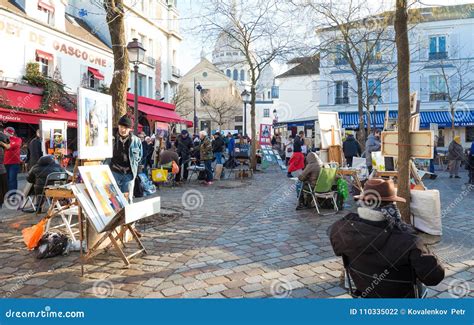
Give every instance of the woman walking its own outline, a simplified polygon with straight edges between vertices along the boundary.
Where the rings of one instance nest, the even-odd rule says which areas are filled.
[[[449,161],[449,171],[450,175],[449,178],[462,178],[458,175],[459,171],[459,168],[461,164],[462,160],[464,160],[464,152],[463,148],[461,144],[461,140],[460,136],[455,136],[453,141],[450,144],[448,148],[448,155],[447,157]]]

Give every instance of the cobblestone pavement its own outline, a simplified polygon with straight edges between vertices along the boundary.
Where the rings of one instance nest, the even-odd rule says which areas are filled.
[[[130,268],[124,268],[121,260],[111,252],[98,255],[86,267],[86,275],[81,278],[78,253],[44,260],[36,260],[33,253],[26,250],[21,238],[21,229],[37,222],[39,218],[32,215],[16,216],[0,223],[0,297],[52,297],[63,298],[86,297],[140,297],[150,298],[173,297],[272,297],[349,298],[341,282],[342,266],[340,258],[334,256],[327,233],[330,225],[348,211],[335,216],[317,216],[313,210],[295,211],[296,196],[291,181],[280,171],[268,170],[264,173],[257,173],[253,179],[243,182],[232,180],[219,181],[207,188],[192,182],[182,187],[161,189],[158,193],[162,199],[162,206],[168,213],[161,216],[147,219],[137,226],[143,234],[142,239],[149,253],[133,259]],[[431,236],[426,239],[435,243],[431,247],[445,262],[447,277],[443,282],[429,291],[429,297],[454,297],[472,294],[474,271],[473,234],[474,189],[463,187],[465,180],[450,179],[441,174],[438,179],[426,181],[428,187],[441,189],[444,233],[440,240]],[[7,215],[1,209],[0,214]]]

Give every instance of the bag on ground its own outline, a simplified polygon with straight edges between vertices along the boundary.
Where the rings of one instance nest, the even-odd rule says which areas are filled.
[[[141,185],[143,189],[143,192],[144,196],[147,196],[155,193],[156,191],[156,187],[153,183],[148,177],[145,173],[140,173],[139,175],[138,173],[138,178],[140,178]]]
[[[43,234],[36,248],[36,258],[40,259],[53,257],[60,255],[67,255],[68,251],[67,250],[69,238],[65,234],[50,232]]]

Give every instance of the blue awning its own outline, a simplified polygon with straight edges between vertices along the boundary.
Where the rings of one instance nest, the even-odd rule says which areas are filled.
[[[451,127],[451,113],[447,111],[422,111],[420,114],[420,128],[429,128],[430,123],[436,123],[440,127]],[[455,126],[474,126],[474,111],[468,110],[459,110],[455,112]],[[342,126],[347,129],[357,129],[359,125],[358,119],[358,112],[339,112],[339,118],[342,119]],[[385,111],[376,113],[376,128],[384,128]],[[398,111],[389,111],[389,118],[398,118]],[[367,112],[364,115],[364,124],[367,128]],[[371,126],[373,127],[374,123],[373,118],[373,112],[371,112]]]

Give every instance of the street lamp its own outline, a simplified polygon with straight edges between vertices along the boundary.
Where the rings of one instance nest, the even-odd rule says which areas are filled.
[[[244,103],[244,110],[243,114],[244,120],[243,118],[244,128],[244,136],[246,136],[247,135],[246,130],[246,118],[247,104],[250,100],[250,93],[246,90],[245,90],[241,93],[241,97]]]
[[[145,53],[146,51],[142,44],[139,42],[137,38],[133,38],[133,40],[127,44],[127,49],[130,62],[134,64],[134,133],[138,135],[138,74],[139,64],[143,63],[145,58]]]
[[[374,119],[373,126],[373,131],[375,135],[376,125],[376,107],[378,103],[381,99],[376,93],[375,93],[370,96],[370,102],[372,103],[373,107],[374,114],[373,121]]]
[[[196,134],[197,129],[197,125],[198,121],[196,110],[196,91],[197,89],[200,93],[203,89],[199,82],[197,84],[195,79],[194,77],[193,87],[193,91],[194,107],[194,114],[193,121],[194,129],[193,134]]]

